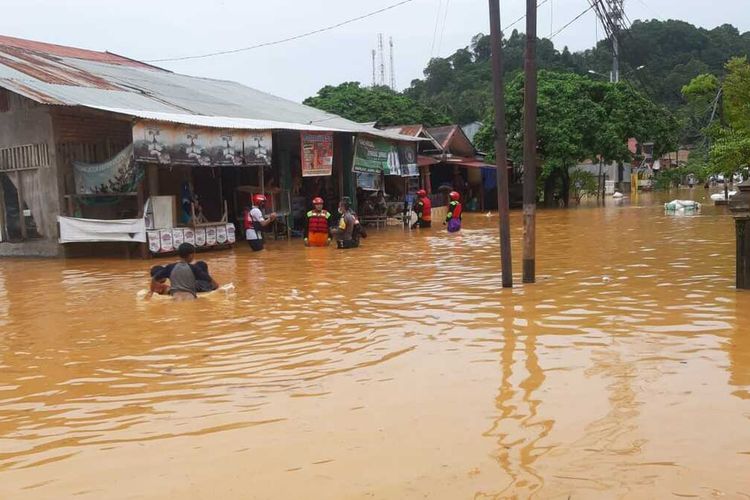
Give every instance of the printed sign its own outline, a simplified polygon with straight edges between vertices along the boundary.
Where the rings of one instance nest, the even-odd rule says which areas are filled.
[[[136,161],[169,165],[212,166],[271,166],[272,136],[270,131],[227,130],[195,127],[169,123],[146,121],[138,121],[133,127],[133,153]]]
[[[301,132],[301,168],[303,177],[318,176],[328,176],[332,174],[333,156],[333,132],[315,133]]]
[[[389,176],[393,171],[400,176],[400,165],[398,151],[396,144],[384,140],[361,136],[357,137],[355,145],[355,152],[352,171],[364,173],[384,173]]]
[[[226,243],[227,241],[227,233],[226,226],[219,226],[217,227],[216,228],[216,240],[218,244],[222,245]]]
[[[227,240],[229,244],[234,244],[236,241],[235,227],[234,224],[230,223],[226,225],[227,236]]]
[[[181,228],[175,228],[171,231],[173,231],[173,244],[175,249],[177,249],[183,242],[184,244],[184,230]]]
[[[173,235],[171,229],[164,229],[160,231],[161,251],[165,252],[169,252],[174,249],[173,240]]]
[[[400,175],[403,177],[414,177],[419,176],[419,172],[417,160],[417,143],[398,143],[398,154],[400,166]]]
[[[161,251],[160,235],[159,231],[148,231],[147,234],[149,246],[149,250],[153,253],[157,253]]]
[[[214,227],[207,227],[205,231],[206,231],[206,237],[205,242],[207,246],[212,246],[216,245],[217,241],[217,235],[216,228]]]
[[[206,233],[205,228],[197,228],[195,231],[195,243],[197,247],[202,247],[206,245]]]
[[[195,245],[195,233],[193,229],[191,228],[185,228],[184,231],[184,241],[185,243],[189,243],[193,245]]]

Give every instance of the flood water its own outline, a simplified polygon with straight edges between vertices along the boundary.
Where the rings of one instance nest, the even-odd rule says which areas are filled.
[[[267,251],[253,255],[243,244],[232,251],[203,254],[218,281],[236,283],[234,295],[182,303],[136,301],[136,292],[146,286],[149,262],[134,260],[0,261],[0,499],[385,498],[740,498],[750,496],[750,293],[734,290],[734,223],[721,207],[706,206],[698,217],[665,216],[657,195],[619,204],[538,213],[538,284],[520,286],[521,213],[512,213],[515,289],[501,290],[496,217],[468,216],[461,236],[450,236],[441,229],[405,233],[399,229],[373,231],[357,250],[305,249],[299,241],[269,243]]]

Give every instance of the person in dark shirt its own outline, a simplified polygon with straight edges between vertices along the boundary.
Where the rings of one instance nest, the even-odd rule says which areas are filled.
[[[179,250],[182,261],[164,266],[153,266],[150,273],[152,279],[149,293],[147,295],[148,299],[155,293],[162,295],[173,295],[177,292],[191,294],[211,291],[216,289],[220,286],[210,275],[208,271],[208,265],[203,261],[192,262],[194,255],[194,246],[192,252],[188,253],[189,249],[183,245],[193,246],[189,244],[183,244]],[[167,284],[167,280],[172,281],[172,276],[177,266],[188,265],[192,273],[192,280],[189,275],[184,276],[186,283],[181,283],[179,287],[175,287],[173,283]]]

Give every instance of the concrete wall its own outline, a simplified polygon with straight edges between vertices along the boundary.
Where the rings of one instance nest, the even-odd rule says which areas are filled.
[[[19,255],[42,256],[56,255],[58,232],[56,219],[60,212],[60,197],[52,120],[50,113],[50,108],[4,90],[0,89],[4,94],[1,100],[7,105],[0,108],[0,148],[32,144],[46,143],[49,149],[50,167],[39,168],[40,182],[49,216],[47,227],[40,228],[43,235],[43,241],[32,241],[16,243],[0,242],[0,255]]]

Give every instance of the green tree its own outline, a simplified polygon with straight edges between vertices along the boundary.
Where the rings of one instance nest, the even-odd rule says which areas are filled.
[[[319,90],[317,95],[306,99],[303,103],[310,106],[332,113],[357,122],[377,122],[378,125],[385,126],[403,124],[423,124],[427,126],[435,126],[449,124],[450,118],[411,98],[385,87],[368,88],[362,87],[359,82],[347,82],[336,86],[326,86]]]
[[[631,153],[627,147],[628,138],[634,137],[642,142],[653,141],[656,155],[675,147],[678,128],[678,124],[668,111],[625,83],[613,84],[595,81],[572,73],[540,71],[538,77],[538,90],[537,149],[545,203],[551,205],[556,191],[567,206],[569,200],[571,183],[570,169],[584,159],[600,160],[605,163],[630,161]],[[523,154],[523,75],[519,74],[508,83],[506,90],[506,112],[508,155],[514,162],[521,163]],[[494,132],[492,109],[485,118],[485,125],[475,137],[479,149],[494,155]]]

